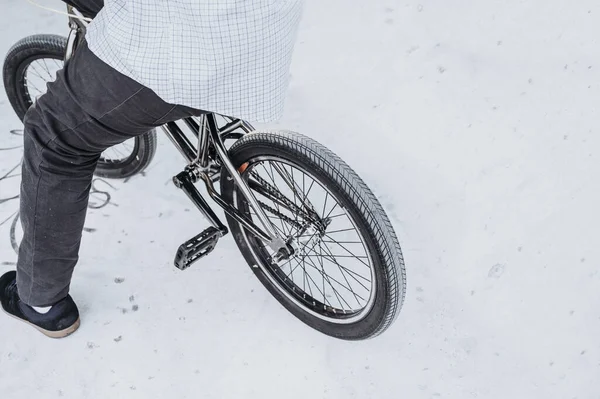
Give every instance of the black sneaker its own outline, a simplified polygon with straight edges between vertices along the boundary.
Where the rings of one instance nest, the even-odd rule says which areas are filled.
[[[73,333],[79,328],[80,324],[79,312],[72,298],[69,296],[55,304],[51,308],[48,312],[43,314],[38,312],[34,309],[21,301],[18,294],[16,280],[16,271],[11,271],[4,274],[0,279],[0,302],[4,311],[11,316],[21,321],[23,321],[31,325],[47,336],[53,338],[63,338]]]

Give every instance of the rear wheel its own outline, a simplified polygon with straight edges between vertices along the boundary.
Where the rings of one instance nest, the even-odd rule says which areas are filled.
[[[22,120],[29,108],[39,96],[46,92],[46,84],[54,80],[58,71],[62,68],[66,49],[67,39],[61,36],[42,34],[25,38],[16,43],[9,51],[4,62],[3,73],[4,86],[9,100],[18,117]],[[112,147],[103,152],[99,161],[95,172],[96,176],[111,178],[124,178],[132,176],[143,171],[151,162],[156,150],[156,134],[153,130],[143,135],[130,139],[121,144]]]
[[[371,191],[349,166],[329,150],[307,137],[292,132],[250,133],[231,146],[229,154],[232,161],[252,190],[275,227],[295,248],[292,258],[277,262],[273,261],[274,252],[230,217],[228,222],[236,243],[259,280],[280,303],[304,323],[324,333],[341,339],[356,340],[369,338],[380,334],[390,326],[400,311],[405,293],[405,271],[402,254],[394,231],[383,209]],[[230,177],[224,172],[221,178],[222,195],[259,226],[256,215],[237,191]]]

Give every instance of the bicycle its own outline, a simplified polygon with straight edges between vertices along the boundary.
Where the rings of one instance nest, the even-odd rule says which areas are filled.
[[[348,340],[359,340],[373,337],[388,329],[399,313],[405,297],[406,280],[403,256],[394,230],[380,203],[368,187],[346,163],[324,146],[302,134],[286,131],[257,132],[250,123],[233,117],[210,113],[169,123],[160,127],[187,162],[187,167],[173,178],[174,184],[184,192],[210,223],[210,227],[181,245],[177,251],[174,263],[182,271],[213,251],[219,240],[230,232],[249,266],[268,291],[289,311],[307,325],[327,335]],[[54,80],[47,62],[55,62],[58,68],[67,62],[84,38],[87,25],[95,14],[84,15],[73,5],[67,5],[70,31],[68,38],[54,35],[35,35],[20,40],[9,51],[4,63],[3,77],[8,98],[20,119],[35,101],[29,86],[41,92],[33,83],[29,73]],[[107,177],[128,177],[140,172],[152,161],[156,148],[156,132],[152,131],[133,141],[131,154],[115,160],[103,154],[95,174]],[[225,211],[227,228],[195,186],[198,181],[203,183],[210,198]],[[44,64],[44,77],[34,66]]]

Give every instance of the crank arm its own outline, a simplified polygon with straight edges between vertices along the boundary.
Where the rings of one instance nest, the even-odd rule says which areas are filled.
[[[205,216],[214,227],[224,235],[227,234],[228,230],[219,219],[218,217],[210,207],[206,201],[200,194],[190,179],[188,172],[184,171],[173,178],[175,186],[183,190],[189,198],[194,204]]]
[[[188,172],[184,171],[174,177],[173,181],[177,187],[183,190],[190,199],[205,216],[214,227],[224,234],[227,234],[228,230],[222,223],[214,212],[199,193],[194,185],[191,181]],[[201,173],[200,178],[205,184],[210,197],[228,214],[239,222],[248,230],[267,244],[271,244],[271,237],[261,229],[249,220],[239,211],[228,203],[217,193],[211,180],[206,173]]]

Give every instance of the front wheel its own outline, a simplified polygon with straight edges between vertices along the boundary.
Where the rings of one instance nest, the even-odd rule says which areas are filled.
[[[35,102],[36,98],[45,93],[47,83],[54,81],[57,71],[62,68],[67,44],[67,39],[61,36],[55,35],[42,34],[30,36],[19,41],[10,49],[5,59],[3,70],[3,80],[7,96],[17,116],[22,120],[30,106]],[[126,178],[142,172],[151,162],[156,151],[157,133],[153,130],[145,134],[128,140],[121,144],[111,147],[102,153],[95,171],[96,176],[111,178]]]
[[[241,252],[259,280],[284,307],[309,326],[331,336],[348,340],[358,340],[373,337],[383,332],[393,323],[401,308],[405,294],[405,270],[401,249],[392,226],[381,205],[367,186],[347,164],[326,148],[310,138],[292,132],[256,133],[247,134],[229,149],[230,159],[249,186],[275,227],[294,249],[294,254],[288,259],[276,262],[271,250],[233,219],[228,217],[230,229]],[[239,193],[229,175],[222,173],[221,188],[223,197],[260,226],[256,215]]]

